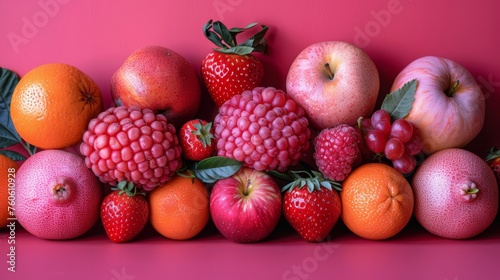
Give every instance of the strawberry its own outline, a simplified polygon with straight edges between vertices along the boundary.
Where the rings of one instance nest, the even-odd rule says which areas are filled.
[[[116,188],[112,188],[113,191],[105,197],[101,205],[101,219],[107,235],[112,241],[117,243],[130,241],[140,233],[148,221],[149,211],[148,204],[144,193],[138,193],[133,183],[127,183],[125,180],[117,184]]]
[[[243,28],[234,28],[228,29],[224,24],[219,21],[214,22],[210,19],[205,25],[203,29],[206,37],[217,46],[217,47],[204,58],[202,62],[201,72],[202,78],[212,99],[218,107],[233,96],[241,93],[246,90],[251,90],[260,84],[263,78],[264,72],[264,68],[261,62],[250,53],[254,52],[266,52],[267,46],[264,36],[269,28],[263,24],[261,30],[247,40],[240,44],[237,43],[236,38],[237,35],[257,25],[257,23],[250,24]]]
[[[309,176],[308,178],[302,178],[299,174],[305,171],[290,171],[290,173],[295,180],[283,187],[282,191],[286,191],[283,197],[283,212],[286,219],[289,223],[306,242],[320,242],[326,239],[340,217],[341,203],[337,190],[340,190],[337,183],[327,180],[318,172],[312,171],[312,175],[306,172]]]
[[[195,161],[200,161],[212,155],[215,149],[214,131],[212,126],[212,122],[208,122],[204,120],[199,119],[195,119],[187,122],[180,128],[179,133],[179,138],[181,146],[183,151],[183,155],[185,159]]]
[[[489,165],[493,171],[497,179],[497,183],[499,183],[500,185],[500,149],[496,148],[497,147],[492,147],[488,152],[487,157],[486,155],[485,160]]]

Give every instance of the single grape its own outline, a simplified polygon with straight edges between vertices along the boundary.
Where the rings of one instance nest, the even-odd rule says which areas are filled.
[[[372,130],[368,130],[365,134],[365,140],[367,145],[369,149],[375,153],[383,153],[386,145],[386,137],[382,131],[375,129],[370,129]]]
[[[398,138],[403,143],[407,143],[411,138],[413,134],[413,125],[409,122],[404,119],[399,119],[395,120],[392,124],[391,130],[389,136],[389,137],[394,138]]]
[[[416,159],[414,156],[404,153],[401,157],[395,160],[392,160],[392,164],[395,169],[402,174],[407,174],[414,170],[416,166]]]
[[[390,138],[386,143],[384,150],[384,153],[387,159],[391,160],[395,160],[401,157],[405,151],[405,147],[403,143],[400,139],[396,138]]]
[[[362,118],[360,122],[362,129],[367,130],[372,129],[371,119],[369,118]]]
[[[389,113],[386,111],[381,109],[374,112],[371,117],[371,123],[374,129],[377,129],[381,131],[387,136],[390,134],[391,130],[391,119]]]
[[[421,138],[417,135],[413,135],[413,136],[408,142],[404,144],[405,148],[405,153],[409,155],[416,155],[421,152],[422,146],[422,142]]]

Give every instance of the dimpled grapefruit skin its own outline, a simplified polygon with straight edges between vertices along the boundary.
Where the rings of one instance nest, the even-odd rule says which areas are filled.
[[[60,150],[44,150],[28,158],[21,166],[16,175],[16,215],[19,222],[28,232],[40,238],[47,239],[70,239],[78,237],[87,232],[98,221],[100,203],[102,199],[102,187],[97,177],[85,165],[84,160],[75,154]]]
[[[419,223],[430,232],[438,236],[453,239],[464,239],[474,237],[488,228],[494,220],[498,211],[498,188],[494,174],[487,164],[478,156],[466,150],[457,148],[451,148],[437,152],[424,160],[415,172],[412,182],[415,198],[415,205],[414,214]],[[470,187],[474,184],[478,191],[475,196],[466,192],[466,186]]]

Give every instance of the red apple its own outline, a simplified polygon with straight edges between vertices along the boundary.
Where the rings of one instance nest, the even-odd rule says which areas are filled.
[[[273,178],[263,171],[259,171],[246,167],[242,167],[239,171],[230,177],[218,180],[213,187],[210,198],[210,206],[211,216],[214,223],[219,232],[229,240],[236,242],[256,242],[265,238],[274,230],[277,225],[281,215],[281,202],[282,200],[280,190]]]
[[[403,86],[403,84],[413,79],[417,79],[417,84],[413,106],[405,118],[416,126],[423,143],[422,152],[428,155],[447,148],[460,148],[466,145],[479,134],[483,126],[485,115],[485,99],[481,89],[469,71],[458,63],[449,59],[432,56],[427,56],[415,60],[405,67],[397,76],[391,88],[391,92]]]
[[[111,80],[111,95],[116,104],[128,106],[134,105],[144,108],[148,108],[165,115],[169,121],[173,123],[176,127],[180,127],[184,122],[194,117],[200,105],[201,91],[200,82],[193,67],[188,62],[185,58],[173,51],[164,47],[158,46],[146,46],[135,51],[131,54],[114,74]]]
[[[306,112],[312,126],[318,130],[333,127],[343,123],[355,125],[359,117],[370,115],[374,109],[379,92],[380,82],[378,71],[373,61],[363,50],[349,43],[340,41],[327,41],[310,45],[299,54],[290,66],[286,81],[286,91]]]

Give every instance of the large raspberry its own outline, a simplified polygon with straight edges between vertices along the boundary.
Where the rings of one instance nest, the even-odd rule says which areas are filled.
[[[137,187],[148,191],[169,180],[182,165],[181,154],[181,148],[174,126],[168,122],[164,115],[156,114],[151,109],[141,109],[135,106],[129,107],[121,106],[119,107],[112,107],[101,113],[89,123],[88,129],[83,136],[83,142],[80,146],[80,151],[85,157],[85,163],[102,182],[112,185],[124,180],[135,183]]]
[[[318,134],[314,140],[314,145],[315,151],[313,155],[319,170],[325,178],[339,182],[344,180],[352,170],[352,166],[359,154],[359,148],[358,144],[361,139],[360,131],[353,127],[345,124],[341,124],[333,128],[328,128],[324,129]]]
[[[260,171],[265,170],[276,170],[282,172],[287,170],[291,166],[298,163],[301,153],[306,151],[309,147],[309,140],[310,136],[309,123],[302,108],[293,101],[284,91],[269,87],[258,87],[252,90],[248,90],[239,95],[234,96],[228,100],[219,108],[219,112],[214,119],[215,137],[217,144],[217,155],[233,158],[242,162],[246,165]]]

